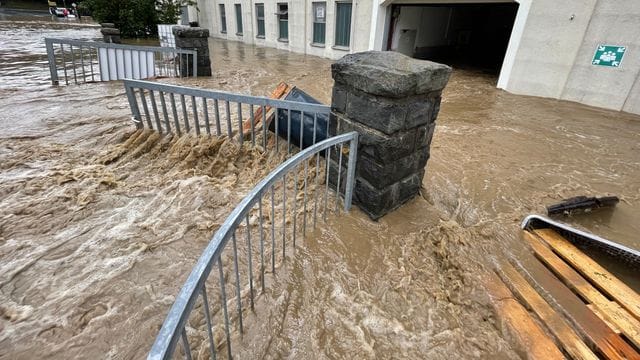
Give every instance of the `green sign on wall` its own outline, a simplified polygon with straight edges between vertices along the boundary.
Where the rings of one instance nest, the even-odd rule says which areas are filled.
[[[619,67],[621,63],[627,47],[622,46],[606,45],[598,45],[591,64],[595,65],[613,67]]]

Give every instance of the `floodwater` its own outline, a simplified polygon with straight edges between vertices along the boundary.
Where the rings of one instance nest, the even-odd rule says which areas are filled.
[[[355,208],[350,214],[331,218],[300,242],[295,254],[269,281],[268,291],[258,298],[255,314],[248,315],[239,358],[519,358],[519,354],[501,334],[479,277],[506,257],[525,262],[527,252],[520,239],[517,225],[529,213],[544,213],[544,206],[575,195],[619,195],[622,200],[616,209],[567,220],[597,234],[640,249],[640,163],[639,150],[640,117],[558,101],[512,95],[495,89],[496,78],[476,72],[456,70],[445,92],[421,195],[394,213],[374,223]],[[134,130],[121,82],[49,87],[43,36],[98,37],[98,29],[21,20],[0,22],[0,290],[0,358],[144,358],[177,292],[208,241],[239,199],[283,158],[223,140],[190,138],[172,139]],[[264,96],[281,80],[294,84],[326,104],[331,100],[330,60],[211,39],[214,77],[172,81],[189,85]],[[202,343],[202,333],[189,328],[190,340]]]

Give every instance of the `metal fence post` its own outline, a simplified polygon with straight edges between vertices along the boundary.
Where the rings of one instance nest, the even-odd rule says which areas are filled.
[[[345,212],[351,209],[354,186],[355,175],[357,155],[358,139],[358,135],[359,134],[355,133],[353,138],[350,142],[349,151],[348,167],[347,172],[347,181],[345,190],[344,207]],[[341,169],[338,169],[338,173],[340,173]]]
[[[198,65],[197,56],[197,50],[195,49],[192,50],[195,52],[192,56],[193,58],[193,77],[197,77],[197,63]]]
[[[46,38],[45,37],[45,41],[46,47],[48,60],[52,85],[59,85],[59,83],[56,65],[55,60],[55,56],[52,39]]]
[[[143,125],[139,109],[135,95],[133,91],[133,87],[128,84],[126,79],[124,82],[127,98],[131,109],[135,124],[138,129],[142,129]]]

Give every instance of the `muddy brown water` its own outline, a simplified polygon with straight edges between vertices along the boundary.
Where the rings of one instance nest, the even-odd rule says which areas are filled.
[[[478,279],[497,262],[508,257],[526,263],[527,252],[519,237],[518,224],[526,214],[544,212],[544,206],[570,196],[615,194],[623,199],[615,210],[567,220],[572,223],[631,247],[640,248],[640,162],[639,151],[640,117],[559,101],[512,95],[496,89],[494,77],[471,71],[455,71],[444,97],[421,195],[376,223],[358,211],[332,218],[304,239],[278,275],[270,277],[268,292],[259,297],[255,313],[246,318],[246,335],[235,339],[243,345],[238,358],[518,358],[511,343],[502,337]],[[20,20],[0,22],[0,237],[0,358],[144,358],[177,292],[214,231],[246,192],[282,159],[216,139],[163,139],[154,134],[134,132],[121,82],[63,87],[47,86],[43,34],[98,38],[97,29]],[[211,39],[214,77],[164,81],[264,96],[281,80],[297,85],[324,103],[331,102],[330,60]],[[194,344],[203,344],[201,332],[188,329]],[[638,276],[617,269],[631,283]]]

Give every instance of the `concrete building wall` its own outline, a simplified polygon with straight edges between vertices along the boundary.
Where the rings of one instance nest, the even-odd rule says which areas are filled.
[[[562,94],[561,99],[581,102],[589,105],[627,111],[640,101],[640,97],[636,95],[633,100],[632,89],[637,82],[640,71],[640,0],[599,0],[596,5],[589,25]],[[607,44],[625,46],[627,50],[619,67],[611,67],[595,66],[591,64],[596,49],[599,44]]]
[[[640,113],[640,86],[638,78],[640,73],[640,2],[633,0],[568,0],[560,2],[552,0],[533,0],[514,60],[512,69],[505,90],[515,93],[563,99],[610,109]],[[592,65],[592,60],[598,44],[620,45],[628,48],[620,67],[606,67]]]
[[[349,48],[340,48],[334,46],[336,22],[336,3],[340,1],[326,0],[326,29],[324,45],[312,44],[313,36],[313,3],[317,0],[292,0],[288,1],[266,0],[198,0],[197,4],[199,11],[200,25],[209,29],[211,36],[255,45],[272,47],[284,50],[336,59],[350,53],[367,50],[369,46],[369,34],[371,26],[372,1],[368,0],[356,0],[352,1],[351,31]],[[289,20],[289,37],[288,41],[278,41],[278,18],[276,14],[279,2],[288,4]],[[264,4],[265,14],[265,38],[257,38],[256,4]],[[236,34],[236,27],[235,4],[241,4],[243,16],[243,35]],[[227,29],[226,34],[221,32],[219,4],[225,4]]]

